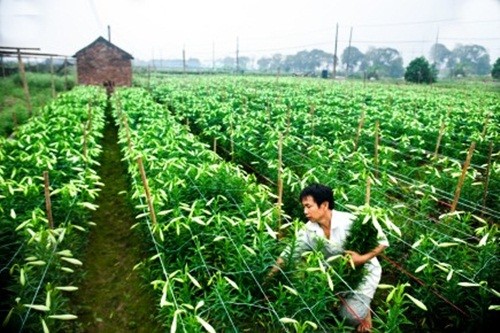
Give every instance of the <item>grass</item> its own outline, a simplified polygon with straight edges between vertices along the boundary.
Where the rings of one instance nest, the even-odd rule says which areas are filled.
[[[0,136],[6,137],[11,135],[14,131],[16,127],[24,123],[28,120],[29,116],[26,100],[23,89],[21,77],[18,73],[7,77],[0,77],[0,111]],[[33,113],[34,115],[44,106],[53,99],[52,90],[52,81],[50,73],[27,73],[28,86]],[[73,75],[66,80],[64,76],[54,76],[54,85],[56,94],[72,88],[76,83]]]
[[[91,232],[84,260],[86,267],[85,277],[74,302],[79,319],[80,328],[75,328],[75,332],[138,332],[150,333],[159,332],[160,328],[154,317],[156,304],[150,294],[145,290],[143,282],[138,272],[133,270],[134,265],[144,260],[145,244],[130,227],[136,222],[133,210],[124,194],[129,187],[126,168],[122,162],[118,144],[117,129],[110,116],[109,109],[103,140],[103,154],[98,172],[105,185],[97,201],[99,208],[93,215],[92,219],[97,225]]]

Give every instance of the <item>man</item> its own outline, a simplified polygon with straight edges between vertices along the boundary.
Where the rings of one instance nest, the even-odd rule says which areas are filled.
[[[292,253],[289,245],[278,258],[275,265],[269,273],[269,277],[273,276],[285,263],[285,258],[291,257],[293,261],[298,260],[305,251],[313,250],[318,241],[327,240],[324,249],[325,257],[343,253],[349,255],[355,266],[365,265],[367,274],[361,283],[343,302],[340,312],[341,316],[350,324],[357,326],[357,332],[367,332],[371,330],[372,324],[370,309],[370,304],[381,277],[382,269],[376,257],[389,245],[386,237],[378,226],[377,232],[378,245],[366,253],[360,253],[346,249],[343,246],[350,228],[356,217],[349,213],[334,210],[334,202],[332,188],[319,184],[312,184],[301,191],[300,198],[308,221],[303,229],[298,232],[296,245]]]

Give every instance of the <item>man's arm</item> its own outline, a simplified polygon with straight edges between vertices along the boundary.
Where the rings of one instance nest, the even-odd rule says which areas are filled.
[[[365,263],[374,257],[378,256],[378,255],[384,251],[387,246],[382,244],[381,244],[377,246],[377,247],[370,251],[364,254],[360,254],[354,251],[352,251],[346,250],[345,253],[349,255],[350,255],[352,261],[354,265],[355,266],[359,266]]]
[[[285,262],[283,258],[282,257],[278,257],[275,264],[271,269],[269,272],[267,277],[270,278],[272,277],[284,266]]]

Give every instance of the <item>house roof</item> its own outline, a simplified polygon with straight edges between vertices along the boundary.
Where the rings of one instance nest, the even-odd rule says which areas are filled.
[[[73,55],[73,57],[77,57],[88,49],[93,47],[97,44],[101,43],[104,44],[109,47],[114,49],[123,54],[124,58],[127,59],[134,59],[132,55],[126,52],[120,48],[108,41],[104,38],[100,36],[93,42],[80,50]]]

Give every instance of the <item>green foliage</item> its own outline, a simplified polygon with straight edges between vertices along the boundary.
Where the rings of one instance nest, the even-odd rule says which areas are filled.
[[[6,283],[2,285],[2,296],[0,306],[2,314],[10,312],[10,318],[0,318],[11,331],[43,331],[42,325],[46,325],[53,331],[64,330],[62,322],[57,315],[64,314],[69,310],[67,291],[74,291],[73,284],[77,281],[76,268],[83,264],[73,255],[81,252],[88,229],[89,208],[95,208],[91,203],[98,193],[99,178],[92,169],[101,150],[97,142],[104,124],[104,104],[107,97],[102,89],[83,87],[60,96],[42,109],[37,117],[32,118],[16,130],[16,138],[2,140],[0,147],[0,226],[1,241],[7,240],[7,246],[1,248],[0,263]],[[49,227],[44,198],[43,171],[48,171],[51,189],[53,228]],[[83,126],[90,122],[88,104],[90,100],[94,101],[91,127],[87,127],[86,141],[87,155],[82,155]]]
[[[435,295],[443,293],[438,286],[444,285],[450,290],[443,294],[455,304],[465,303],[464,308],[487,321],[492,311],[485,309],[492,304],[492,292],[485,289],[465,289],[457,283],[446,283],[462,275],[464,279],[480,279],[497,291],[492,274],[497,274],[490,250],[496,237],[492,231],[489,237],[481,235],[484,244],[479,251],[468,251],[476,246],[448,246],[454,242],[471,242],[473,229],[465,227],[471,222],[465,222],[455,231],[440,221],[440,214],[446,212],[446,198],[455,186],[470,138],[476,138],[478,144],[473,163],[486,164],[487,143],[498,139],[497,95],[473,85],[434,87],[412,85],[394,86],[367,85],[360,94],[356,92],[357,85],[334,86],[321,83],[279,79],[281,81],[216,78],[199,80],[170,80],[152,90],[154,97],[210,146],[216,138],[217,150],[234,162],[246,166],[263,179],[276,180],[279,132],[283,134],[282,151],[282,175],[284,183],[283,206],[287,214],[295,218],[303,215],[296,197],[304,184],[315,181],[331,185],[335,190],[336,204],[343,208],[347,202],[359,205],[364,202],[366,177],[373,175],[371,198],[374,206],[384,208],[376,218],[385,226],[391,245],[386,252],[387,257],[397,261],[405,271],[426,282],[426,286],[416,285],[412,293],[430,309],[424,316],[410,296],[404,296],[404,300],[410,300],[404,314],[417,328],[430,329],[448,325],[457,329],[480,325],[479,321],[465,323],[454,308]],[[336,304],[330,293],[320,288],[332,281],[337,292],[343,283],[335,278],[335,273],[320,265],[320,251],[305,256],[306,265],[284,273],[293,283],[294,287],[309,298],[313,290],[325,297],[327,304]],[[482,172],[474,166],[469,169],[460,200],[466,203],[482,202]],[[407,279],[401,270],[382,261],[384,272],[382,279],[404,283]],[[379,146],[378,171],[374,162],[374,122],[380,120],[382,139]],[[437,158],[432,157],[441,123],[446,120],[446,133]],[[272,289],[273,295],[289,310],[298,305],[296,299],[289,300],[276,289]],[[434,230],[441,237],[434,242],[430,240],[413,250],[411,245],[422,235],[432,235]],[[434,269],[427,277],[427,269],[415,271],[431,257],[451,266],[428,264]],[[349,264],[331,262],[338,275],[345,276],[351,269]],[[498,211],[497,193],[490,190],[486,206]],[[391,328],[404,321],[396,308],[391,314]],[[364,120],[357,148],[353,149],[362,113]],[[498,182],[498,167],[492,167],[489,181]],[[470,209],[478,213],[481,207],[465,205],[463,209]],[[279,281],[281,286],[292,284],[283,276]],[[464,292],[472,292],[474,296],[466,297]],[[489,120],[485,130],[485,115]]]
[[[427,60],[423,57],[418,57],[410,62],[406,69],[404,77],[406,81],[416,83],[426,83],[428,84],[436,82],[437,72],[434,67],[429,64]]]

